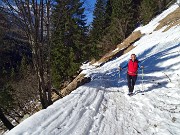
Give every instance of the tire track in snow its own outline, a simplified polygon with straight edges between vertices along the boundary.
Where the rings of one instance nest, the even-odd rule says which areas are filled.
[[[84,111],[82,115],[83,118],[77,118],[80,120],[76,122],[74,127],[73,127],[71,131],[68,131],[64,133],[64,134],[73,133],[74,135],[78,134],[76,135],[82,135],[89,134],[89,132],[92,126],[94,121],[93,118],[96,116],[101,105],[101,103],[103,99],[103,92],[98,90],[97,90],[96,94],[96,98],[95,99],[90,105],[90,109],[86,109],[85,113]]]
[[[99,92],[99,90],[91,88],[91,89],[84,90],[87,91],[87,92],[84,97],[80,97],[75,107],[74,105],[75,110],[72,111],[69,117],[69,119],[68,121],[64,121],[65,124],[68,129],[63,129],[63,128],[59,131],[56,130],[56,132],[60,133],[65,135],[65,134],[69,135],[69,133],[73,133],[76,134],[77,130],[79,130],[78,126],[81,127],[85,125],[85,123],[92,120],[92,116],[93,118],[95,115],[95,109],[99,109],[98,108],[101,103],[101,100],[104,98],[102,96],[101,98],[102,92]],[[90,131],[89,130],[89,128],[82,128],[86,130],[84,132]],[[85,116],[86,120],[85,122],[82,122],[82,118],[83,120]],[[87,125],[86,126],[88,127],[92,124]],[[88,108],[87,106],[92,106]],[[62,125],[58,126],[61,127],[62,127]],[[91,95],[91,96],[88,95],[92,94]],[[73,118],[77,117],[76,118],[76,119]],[[74,121],[73,123],[71,122]],[[99,100],[100,102],[98,102]],[[96,105],[97,103],[97,107]],[[83,132],[82,130],[81,132]],[[82,126],[79,126],[80,125]]]
[[[46,116],[47,120],[45,120],[41,126],[32,134],[34,135],[38,135],[43,134],[41,135],[48,134],[46,130],[47,128],[50,131],[52,131],[51,127],[57,127],[57,125],[64,122],[68,117],[71,113],[73,109],[74,108],[70,106],[74,106],[78,103],[73,101],[79,101],[74,99],[76,99],[82,97],[80,96],[86,94],[86,91],[82,91],[84,92],[80,92],[80,94],[76,94],[72,96],[72,95],[66,97],[64,97],[68,99],[65,99],[66,101],[62,103],[63,106],[58,107],[54,109],[55,110],[51,112],[53,113],[49,113],[50,117],[48,116]],[[59,119],[58,123],[56,125],[56,120],[60,117],[64,118],[63,119]],[[67,111],[64,111],[65,110]]]
[[[100,126],[99,129],[98,134],[106,134],[104,135],[108,134],[112,134],[113,135],[113,134],[112,130],[114,129],[114,125],[115,121],[112,121],[115,119],[113,118],[114,112],[115,107],[114,109],[115,106],[114,103],[110,98],[109,94],[107,93],[106,92],[105,97],[106,105],[105,103],[106,111],[105,109],[103,113],[104,117],[103,121],[102,121]],[[112,120],[109,120],[110,119]],[[109,126],[110,125],[112,126]],[[110,132],[112,133],[109,133]]]
[[[66,134],[67,133],[63,133],[63,132],[67,132],[65,131],[69,132],[74,129],[77,125],[79,121],[77,120],[80,119],[84,116],[83,115],[87,110],[86,106],[89,106],[90,103],[93,102],[94,98],[95,100],[96,95],[96,91],[91,89],[86,89],[86,87],[83,89],[87,92],[83,95],[85,96],[78,97],[80,98],[75,100],[78,101],[76,105],[73,108],[75,109],[70,113],[69,118],[69,120],[67,121],[65,121],[61,124],[63,124],[67,127],[69,128],[67,129],[62,129],[62,130],[62,134]],[[90,94],[91,91],[91,96],[86,96]],[[58,126],[60,127],[63,125]],[[71,122],[74,121],[73,123]],[[61,133],[60,131],[59,133]]]

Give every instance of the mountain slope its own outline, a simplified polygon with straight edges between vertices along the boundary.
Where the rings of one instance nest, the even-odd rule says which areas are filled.
[[[72,93],[56,102],[51,106],[46,109],[39,112],[24,121],[15,128],[7,133],[9,135],[89,135],[140,135],[138,134],[147,135],[153,134],[156,135],[180,135],[180,105],[179,101],[180,97],[180,25],[175,25],[168,30],[163,32],[166,26],[157,31],[153,30],[160,24],[158,22],[177,9],[179,5],[173,5],[153,20],[147,25],[136,29],[135,31],[139,30],[145,34],[141,39],[134,43],[135,48],[128,53],[118,58],[108,62],[96,69],[95,66],[87,64],[82,66],[84,70],[81,72],[91,77],[92,81],[76,89]],[[135,95],[131,97],[127,96],[128,89],[126,83],[126,70],[122,71],[120,75],[118,68],[119,64],[123,65],[129,58],[132,53],[136,53],[141,63],[141,64],[145,66],[143,84],[142,86],[141,71],[139,71],[139,75],[135,89]]]

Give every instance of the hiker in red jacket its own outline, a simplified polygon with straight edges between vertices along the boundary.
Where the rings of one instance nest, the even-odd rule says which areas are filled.
[[[138,68],[142,68],[144,67],[140,65],[138,60],[137,59],[135,54],[131,54],[131,58],[127,64],[125,66],[121,67],[119,65],[119,69],[121,70],[127,67],[128,67],[127,74],[127,78],[129,91],[128,95],[133,95],[134,86],[136,82],[138,73]]]

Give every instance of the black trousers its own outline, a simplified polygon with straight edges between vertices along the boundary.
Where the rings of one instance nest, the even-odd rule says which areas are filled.
[[[137,74],[136,76],[132,76],[128,74],[127,73],[127,78],[128,84],[129,92],[133,92],[135,83],[136,83],[137,78]]]

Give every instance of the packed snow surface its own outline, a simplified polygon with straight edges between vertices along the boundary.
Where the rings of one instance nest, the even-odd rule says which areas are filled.
[[[78,88],[67,96],[57,101],[46,109],[39,112],[24,121],[12,130],[7,133],[9,135],[180,135],[180,26],[175,26],[165,32],[162,32],[164,28],[157,31],[153,31],[157,26],[159,21],[175,10],[179,6],[173,5],[153,20],[147,25],[136,29],[146,34],[141,39],[134,44],[135,48],[128,53],[109,62],[98,68],[96,68],[87,64],[82,66],[83,70],[82,73],[84,73],[91,77],[92,81]],[[135,95],[131,97],[127,96],[128,91],[126,77],[126,69],[120,73],[118,69],[118,65],[124,65],[128,60],[132,53],[136,53],[144,68],[143,81],[142,78],[142,70],[139,70],[138,79],[135,88]]]

